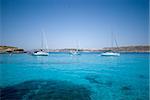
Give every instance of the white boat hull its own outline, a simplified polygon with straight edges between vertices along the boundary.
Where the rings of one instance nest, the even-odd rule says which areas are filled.
[[[80,55],[80,53],[78,52],[70,52],[71,55]]]
[[[41,51],[37,52],[32,54],[35,56],[48,56],[49,54],[49,53]]]
[[[101,56],[120,56],[120,53],[108,52],[104,53],[102,53]]]

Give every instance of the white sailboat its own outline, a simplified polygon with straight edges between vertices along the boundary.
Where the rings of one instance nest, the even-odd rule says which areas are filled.
[[[101,56],[120,56],[120,53],[116,52],[112,50],[109,50],[101,54]],[[115,38],[113,38],[114,37],[112,33],[112,48],[113,48],[113,46],[114,40],[117,47],[118,49],[118,45],[117,42]]]
[[[73,55],[80,55],[80,52],[79,54],[78,49],[77,49],[74,51],[69,52]]]
[[[71,55],[80,55],[78,47],[78,44],[76,50],[70,52]]]
[[[101,56],[120,56],[120,53],[112,52],[113,51],[108,51],[103,53],[102,52]]]
[[[42,32],[41,46],[42,48],[41,47],[40,51],[37,51],[32,54],[35,56],[48,56],[49,54],[49,53],[45,51],[48,49],[47,42],[46,38],[44,39],[45,36],[44,32]],[[46,45],[44,45],[44,41],[45,40]],[[44,49],[44,46],[45,46],[46,49]]]

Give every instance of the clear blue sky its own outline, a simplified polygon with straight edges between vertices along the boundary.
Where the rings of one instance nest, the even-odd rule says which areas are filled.
[[[115,33],[119,46],[132,45],[144,45],[148,44],[148,31],[149,9],[149,0],[0,0],[1,2],[1,39],[1,45],[7,45],[16,46],[22,48],[28,49],[41,48],[41,33],[43,29],[46,33],[46,37],[48,42],[48,47],[53,49],[54,48],[72,48],[76,47],[78,41],[80,48],[99,48],[111,46],[111,32]]]

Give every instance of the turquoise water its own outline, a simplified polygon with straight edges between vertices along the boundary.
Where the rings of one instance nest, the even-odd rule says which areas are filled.
[[[76,56],[72,56],[66,53],[49,53],[51,55],[42,57],[43,56],[32,56],[28,54],[15,54],[11,55],[7,54],[0,54],[0,76],[1,98],[5,100],[5,99],[10,100],[25,100],[148,100],[149,98],[149,53],[125,53],[118,57],[104,57],[100,56],[100,53],[81,53],[81,55]]]

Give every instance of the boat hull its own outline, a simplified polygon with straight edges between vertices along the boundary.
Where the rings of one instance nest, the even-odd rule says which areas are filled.
[[[106,53],[102,53],[101,56],[120,56],[120,53],[107,52]]]
[[[46,52],[37,52],[32,54],[35,56],[48,56],[50,54]]]
[[[78,52],[70,52],[71,55],[80,55],[80,53]]]

